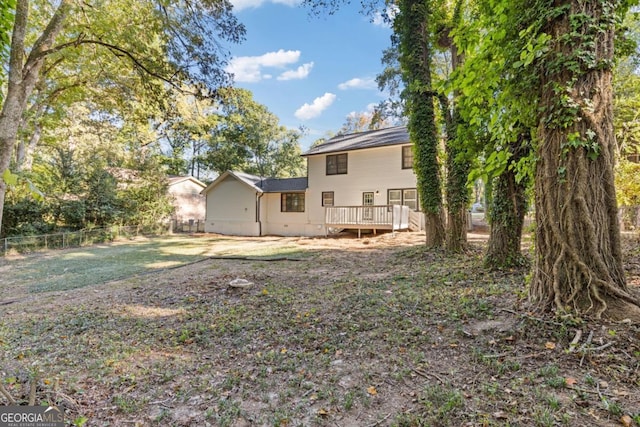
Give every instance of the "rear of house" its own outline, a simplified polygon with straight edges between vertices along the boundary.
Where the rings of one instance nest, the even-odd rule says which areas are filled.
[[[405,127],[395,127],[386,129],[366,132],[336,137],[302,154],[308,159],[308,170],[309,188],[307,192],[310,222],[325,222],[325,207],[340,206],[349,207],[399,205],[407,206],[414,211],[419,211],[419,205],[416,178],[413,168],[413,150]]]
[[[313,236],[326,235],[331,228],[378,229],[404,229],[409,227],[409,212],[418,211],[419,207],[416,179],[413,169],[413,151],[405,126],[336,137],[307,151],[303,156],[307,159],[308,177],[281,179],[255,176],[233,171],[226,172],[204,190],[207,200],[206,231],[227,234],[257,236],[270,234],[289,236]],[[406,206],[401,209],[389,205]]]

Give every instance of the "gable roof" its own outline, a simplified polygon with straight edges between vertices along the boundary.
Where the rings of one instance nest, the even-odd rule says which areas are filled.
[[[308,181],[307,177],[288,178],[278,178],[260,177],[242,172],[232,171],[226,171],[214,180],[211,184],[201,191],[201,194],[206,194],[212,189],[225,179],[230,176],[245,184],[260,193],[277,193],[282,192],[305,191],[308,185]]]
[[[301,156],[309,156],[313,155],[347,151],[377,147],[404,144],[408,144],[410,141],[408,132],[406,126],[399,126],[379,130],[375,130],[345,135],[340,135],[333,138],[308,150]]]
[[[186,181],[190,181],[203,188],[207,187],[204,183],[194,177],[190,176],[169,176],[168,180],[169,182],[169,186],[172,186],[180,183]]]

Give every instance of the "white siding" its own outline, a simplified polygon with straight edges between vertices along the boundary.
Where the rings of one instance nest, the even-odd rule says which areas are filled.
[[[325,235],[323,220],[313,225],[309,220],[308,197],[308,192],[305,196],[305,212],[281,212],[281,193],[269,193],[264,195],[261,200],[262,210],[265,214],[263,221],[263,234],[279,235],[286,236],[304,236]]]
[[[209,191],[206,196],[206,201],[207,205],[206,212],[205,231],[226,234],[253,236],[259,235],[259,224],[256,220],[256,191],[239,181],[233,177],[229,176]]]
[[[353,206],[362,205],[362,192],[375,192],[374,203],[378,205],[387,204],[387,189],[417,188],[416,179],[413,169],[402,169],[402,144],[392,146],[348,151],[348,173],[341,175],[326,175],[326,154],[312,156],[308,156],[308,174],[307,209],[309,213],[309,222],[314,223],[324,223],[324,209],[322,205],[322,192],[334,191],[334,206]]]

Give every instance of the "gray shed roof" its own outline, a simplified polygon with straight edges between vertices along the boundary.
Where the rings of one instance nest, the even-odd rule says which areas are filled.
[[[384,129],[337,136],[317,146],[313,147],[301,155],[308,156],[335,152],[339,152],[370,148],[393,145],[408,144],[410,141],[406,126],[399,126]]]

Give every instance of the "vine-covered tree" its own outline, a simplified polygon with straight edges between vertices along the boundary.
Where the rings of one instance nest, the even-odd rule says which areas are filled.
[[[399,60],[405,85],[403,96],[408,117],[408,128],[414,149],[414,169],[416,173],[421,204],[425,217],[426,243],[427,247],[442,247],[445,241],[445,228],[440,169],[438,154],[439,144],[435,118],[434,101],[435,93],[432,87],[432,64],[433,46],[432,33],[430,29],[430,1],[402,0],[397,3],[399,11],[395,17],[393,27],[399,41]]]
[[[616,25],[625,10],[617,0],[572,0],[559,3],[527,2],[517,5],[523,24],[521,36],[529,40],[531,48],[523,53],[519,73],[534,73],[539,79],[537,97],[539,101],[537,158],[535,179],[536,232],[535,263],[530,290],[531,299],[542,309],[599,317],[625,318],[630,317],[640,320],[640,300],[627,287],[623,268],[614,179],[615,143],[612,108],[612,70],[614,63],[614,44]]]
[[[525,76],[513,73],[514,65],[521,63],[521,52],[528,40],[520,37],[521,26],[516,16],[511,16],[509,12],[519,13],[517,7],[509,8],[506,1],[499,2],[478,0],[473,3],[472,13],[475,19],[465,21],[465,26],[457,29],[455,40],[466,55],[466,60],[455,72],[454,87],[466,96],[461,97],[458,110],[465,120],[465,149],[477,153],[480,159],[471,176],[475,178],[481,178],[487,185],[487,217],[491,230],[484,264],[491,268],[508,268],[522,266],[526,261],[521,252],[521,242],[524,220],[528,205],[528,191],[533,173],[531,159],[532,139],[535,134],[537,102],[530,89],[537,85],[537,76]]]

